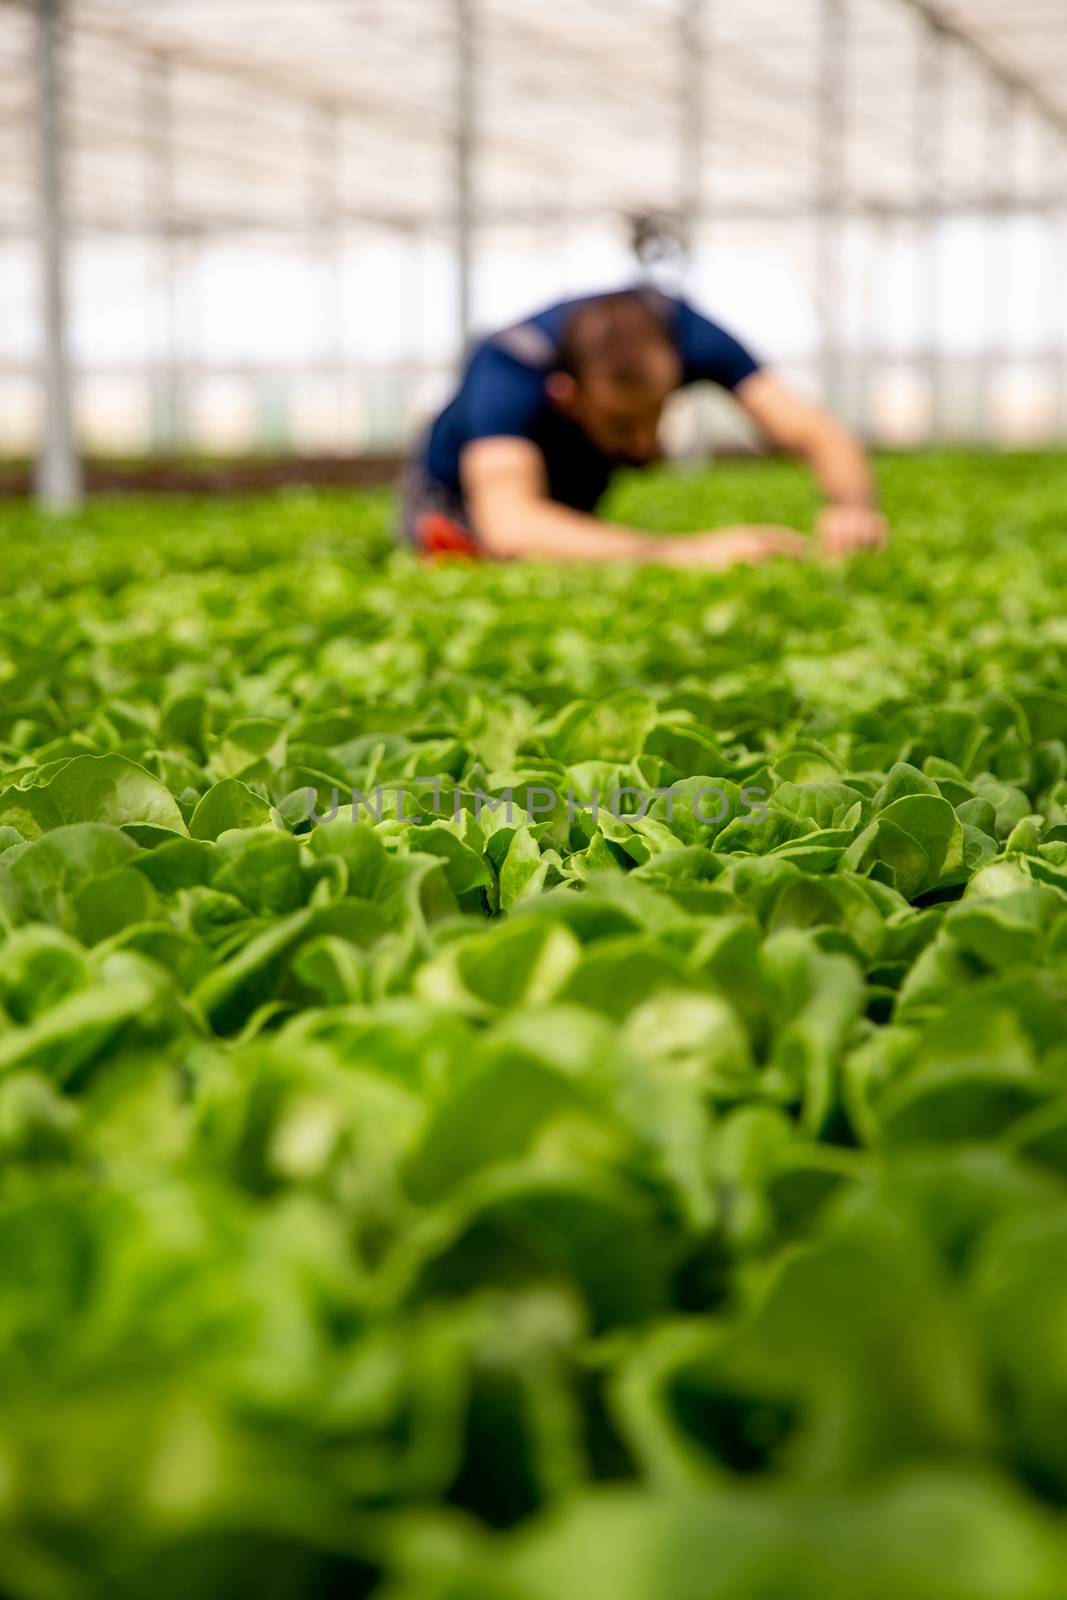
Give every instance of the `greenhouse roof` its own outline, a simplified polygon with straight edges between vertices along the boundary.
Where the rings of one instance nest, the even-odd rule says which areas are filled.
[[[1061,203],[1067,141],[1067,0],[724,0],[570,0],[566,6],[532,7],[523,0],[203,0],[68,0],[63,9],[68,209],[75,227],[138,234],[166,226],[192,232],[280,231],[341,224],[448,231],[466,194],[472,224],[518,226],[654,211],[761,218],[833,208],[920,215],[933,210]],[[0,118],[9,134],[0,157],[0,217],[8,233],[30,228],[35,216],[33,0],[0,0]]]

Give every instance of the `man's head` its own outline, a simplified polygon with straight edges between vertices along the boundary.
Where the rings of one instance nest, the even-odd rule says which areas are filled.
[[[562,340],[559,365],[547,378],[547,393],[558,410],[578,424],[597,447],[616,460],[642,466],[658,455],[658,432],[665,402],[681,381],[681,364],[672,339],[653,309],[636,295],[621,293],[579,305],[571,315]]]

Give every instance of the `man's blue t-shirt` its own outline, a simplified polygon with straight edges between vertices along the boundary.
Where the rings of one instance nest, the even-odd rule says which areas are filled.
[[[557,502],[584,511],[592,511],[608,486],[616,462],[596,447],[578,426],[553,407],[545,394],[545,377],[558,366],[560,346],[569,316],[577,305],[608,296],[594,296],[559,303],[474,347],[457,394],[432,426],[425,450],[424,467],[430,478],[460,496],[459,460],[464,447],[475,440],[503,436],[527,439],[539,446],[545,460],[551,497]],[[723,328],[700,314],[685,300],[645,288],[634,290],[661,316],[676,345],[682,364],[681,386],[707,380],[731,390],[760,368],[754,356]]]

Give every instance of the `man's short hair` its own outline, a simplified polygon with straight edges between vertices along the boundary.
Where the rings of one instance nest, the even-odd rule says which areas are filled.
[[[651,301],[636,293],[620,292],[578,304],[571,313],[562,334],[557,369],[580,381],[593,375],[624,387],[640,387],[648,383],[665,351],[675,354],[675,347],[663,319]]]

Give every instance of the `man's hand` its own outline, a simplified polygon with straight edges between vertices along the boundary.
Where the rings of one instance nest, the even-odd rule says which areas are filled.
[[[863,505],[830,505],[823,510],[818,519],[818,532],[822,554],[833,561],[841,561],[858,550],[883,548],[888,540],[888,528],[884,516],[875,508]]]
[[[465,446],[461,459],[461,473],[474,528],[491,555],[498,559],[530,558],[596,562],[631,561],[719,571],[738,563],[758,564],[780,555],[802,560],[814,552],[813,542],[789,528],[774,526],[741,526],[678,537],[657,536],[601,522],[550,499],[543,455],[530,441],[505,437],[479,440]]]
[[[737,399],[774,445],[807,461],[830,503],[819,518],[819,535],[822,554],[831,561],[840,561],[857,550],[883,548],[888,538],[886,522],[876,507],[876,489],[871,468],[861,444],[842,423],[817,406],[795,394],[771,373],[761,370],[744,381],[736,391]]]
[[[756,565],[780,556],[803,560],[811,553],[811,541],[793,530],[777,526],[743,526],[656,541],[663,546],[663,556],[669,565],[721,570],[737,564]]]

